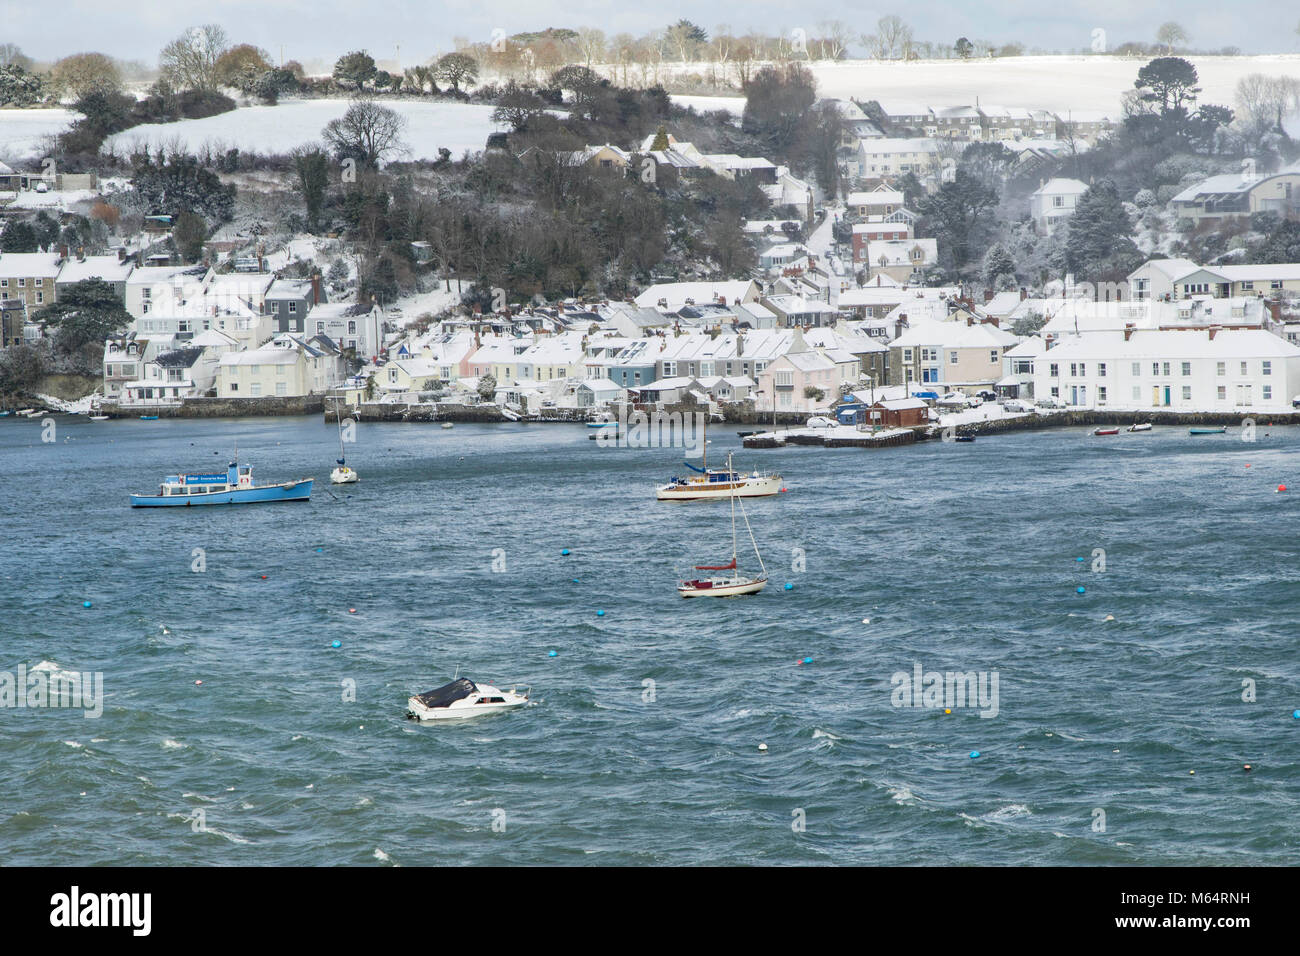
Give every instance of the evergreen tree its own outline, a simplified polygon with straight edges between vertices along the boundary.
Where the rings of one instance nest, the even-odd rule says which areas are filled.
[[[1091,187],[1079,198],[1075,211],[1069,220],[1065,247],[1067,267],[1079,277],[1088,281],[1106,280],[1125,275],[1142,259],[1131,237],[1132,226],[1114,183],[1104,179]]]

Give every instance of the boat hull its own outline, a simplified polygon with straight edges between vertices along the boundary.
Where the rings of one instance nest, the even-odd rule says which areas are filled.
[[[704,597],[715,597],[719,598],[736,597],[756,593],[762,590],[768,582],[766,578],[744,580],[727,583],[709,583],[709,586],[701,586],[704,582],[684,582],[678,586],[678,592],[683,598]]]
[[[224,491],[190,495],[130,495],[132,508],[159,507],[190,507],[194,506],[302,501],[309,501],[314,479],[307,479],[299,481],[282,483],[276,485],[248,488],[238,488]]]
[[[656,489],[656,499],[662,501],[684,501],[710,499],[726,499],[732,497],[764,497],[778,494],[782,486],[782,479],[778,476],[747,477],[739,484],[732,482],[689,482],[663,485]]]
[[[1220,428],[1193,428],[1189,429],[1189,434],[1194,435],[1222,434],[1226,433],[1226,427]]]
[[[528,703],[527,699],[508,700],[502,703],[482,704],[460,707],[447,707],[429,708],[413,697],[408,700],[408,715],[420,721],[445,721],[469,719],[478,716],[510,710],[523,706]]]
[[[355,483],[360,480],[358,474],[350,468],[335,468],[331,473],[331,483],[336,484],[344,484]]]

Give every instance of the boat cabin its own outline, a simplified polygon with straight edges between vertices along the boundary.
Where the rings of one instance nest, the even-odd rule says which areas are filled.
[[[195,495],[226,492],[235,488],[253,488],[252,465],[239,465],[233,461],[225,474],[183,474],[166,476],[159,490],[160,496]]]

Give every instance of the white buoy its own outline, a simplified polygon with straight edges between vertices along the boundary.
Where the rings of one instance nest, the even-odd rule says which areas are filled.
[[[766,752],[768,749],[766,743],[759,743],[758,748],[759,752]]]

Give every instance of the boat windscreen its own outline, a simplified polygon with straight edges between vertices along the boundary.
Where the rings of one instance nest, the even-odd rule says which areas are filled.
[[[477,687],[472,681],[466,678],[460,678],[434,690],[416,696],[421,703],[430,708],[445,707],[456,701],[469,696],[477,692]]]

